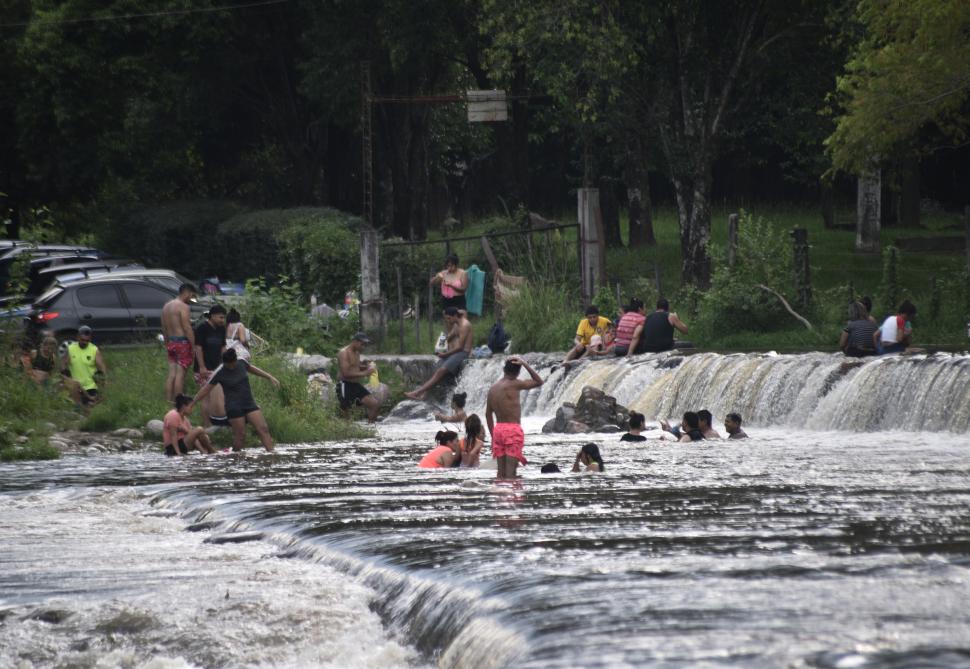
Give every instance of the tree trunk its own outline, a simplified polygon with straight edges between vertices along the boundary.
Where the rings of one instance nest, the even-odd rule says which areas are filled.
[[[678,209],[682,258],[682,282],[701,288],[709,288],[711,275],[711,262],[706,250],[710,237],[710,207],[709,203],[710,183],[709,169],[705,174],[699,175],[673,177]]]
[[[616,180],[610,177],[603,177],[599,179],[600,201],[600,208],[603,225],[605,246],[613,248],[622,247],[622,241],[619,216],[619,208],[616,191],[617,185]]]
[[[835,225],[834,194],[834,188],[832,182],[826,179],[819,179],[820,197],[820,205],[824,228],[827,229],[833,229]]]
[[[880,214],[881,198],[881,174],[878,167],[858,177],[857,206],[857,229],[855,250],[862,252],[880,252],[880,226],[881,218]]]
[[[920,168],[919,159],[914,156],[910,156],[903,159],[901,163],[900,183],[901,191],[899,216],[901,225],[908,228],[920,228]]]
[[[650,193],[649,176],[642,151],[638,145],[635,150],[626,152],[626,166],[624,178],[626,183],[629,214],[629,247],[633,248],[645,245],[650,246],[656,246],[656,241],[653,228],[652,211],[652,203]]]

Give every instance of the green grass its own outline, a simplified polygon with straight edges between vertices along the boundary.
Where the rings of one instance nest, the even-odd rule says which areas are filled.
[[[46,438],[54,430],[79,429],[104,433],[122,427],[143,428],[150,419],[161,419],[169,408],[163,395],[167,366],[164,350],[156,346],[133,348],[101,348],[110,372],[101,401],[86,417],[76,409],[63,391],[55,387],[39,388],[14,365],[0,366],[0,401],[5,409],[0,419],[0,460],[58,458],[58,451],[48,446]],[[281,381],[281,387],[278,391],[262,379],[251,377],[254,395],[264,412],[275,440],[284,443],[295,443],[364,437],[372,433],[338,416],[335,402],[323,403],[307,394],[305,374],[287,367],[278,356],[267,356],[256,363]],[[215,438],[218,445],[230,445],[228,430],[220,430]],[[198,390],[190,378],[185,389],[188,394]],[[19,444],[17,438],[22,435],[28,435],[26,444]],[[199,421],[197,413],[192,419]]]

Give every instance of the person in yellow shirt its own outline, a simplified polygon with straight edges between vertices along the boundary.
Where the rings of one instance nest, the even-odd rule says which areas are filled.
[[[78,329],[77,340],[68,346],[62,362],[63,366],[62,373],[65,377],[65,384],[73,400],[76,404],[85,406],[97,403],[100,399],[98,384],[96,376],[103,378],[107,371],[103,358],[97,346],[92,343],[92,329],[88,326],[82,326]]]
[[[579,322],[574,341],[574,347],[569,351],[564,359],[563,363],[583,356],[587,351],[593,336],[598,335],[604,340],[612,324],[610,320],[600,315],[598,308],[594,305],[590,305],[585,312],[585,317]]]

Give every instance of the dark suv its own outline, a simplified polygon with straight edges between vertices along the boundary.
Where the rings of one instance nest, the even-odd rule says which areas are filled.
[[[29,341],[37,341],[44,332],[51,332],[59,338],[73,337],[81,325],[88,325],[93,329],[97,343],[143,340],[155,337],[161,330],[161,311],[165,303],[177,296],[177,289],[154,277],[119,277],[105,276],[63,284],[59,282],[53,286],[34,303],[25,319],[26,333]],[[201,317],[207,307],[193,302],[190,306],[193,322]]]

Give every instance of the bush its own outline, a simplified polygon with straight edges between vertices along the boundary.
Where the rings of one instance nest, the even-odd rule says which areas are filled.
[[[508,302],[504,326],[511,339],[515,352],[544,351],[561,351],[570,348],[579,321],[583,316],[583,309],[579,308],[579,301],[566,287],[544,284],[526,286]]]
[[[284,210],[278,213],[285,217],[275,237],[279,246],[279,260],[280,274],[285,274],[298,284],[302,295],[306,298],[315,293],[319,299],[333,306],[341,305],[345,292],[358,288],[360,281],[359,218],[336,210],[323,208]]]
[[[714,268],[710,289],[699,298],[696,329],[702,334],[714,338],[726,332],[779,330],[788,327],[794,322],[776,296],[756,286],[760,284],[772,288],[791,302],[793,289],[793,264],[791,246],[785,235],[763,219],[741,212],[735,267],[728,266],[725,250],[711,245]]]
[[[142,260],[150,266],[170,268],[192,278],[217,274],[225,259],[220,243],[219,224],[242,211],[241,205],[225,201],[186,201],[157,206],[147,206],[130,212],[107,231],[102,242],[113,251]]]

